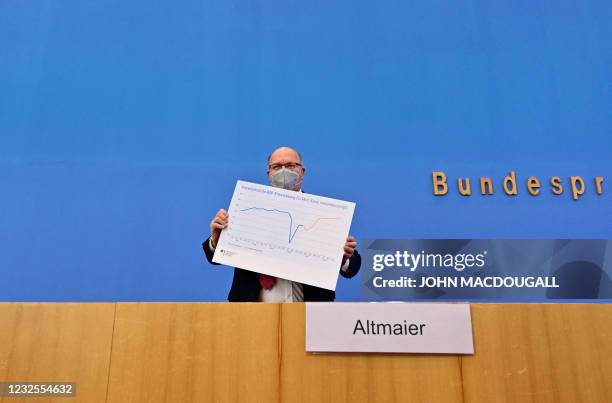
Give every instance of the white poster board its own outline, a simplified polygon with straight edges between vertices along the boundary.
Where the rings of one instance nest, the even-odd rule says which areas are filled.
[[[229,216],[229,225],[222,232],[214,253],[213,261],[219,263],[319,287],[335,290],[343,255],[343,249],[351,224],[355,203],[262,185],[242,181],[238,181],[228,210]]]

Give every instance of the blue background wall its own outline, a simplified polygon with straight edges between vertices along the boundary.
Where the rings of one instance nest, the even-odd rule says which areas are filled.
[[[34,3],[11,0],[0,2],[0,250],[1,300],[157,301],[224,300],[231,281],[232,270],[206,264],[199,245],[208,233],[208,223],[218,208],[227,206],[237,178],[265,184],[266,156],[276,146],[288,144],[302,151],[308,167],[305,191],[358,202],[352,233],[359,238],[608,238],[612,237],[612,207],[609,187],[612,175],[612,4],[608,1],[498,1],[494,2],[386,1],[287,1],[166,1],[140,2],[42,1]],[[500,180],[511,168],[517,171],[521,186],[520,197],[460,198],[455,191],[443,198],[432,197],[430,178],[432,170],[443,170],[452,177],[488,175]],[[591,187],[579,202],[550,195],[548,186],[536,199],[525,194],[524,180],[532,174],[546,181],[551,176],[585,175],[590,186],[593,175],[606,176],[608,193],[598,198]],[[359,299],[359,280],[340,280],[339,299]]]

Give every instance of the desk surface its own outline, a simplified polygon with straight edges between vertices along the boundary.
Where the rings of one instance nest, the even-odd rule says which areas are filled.
[[[471,304],[476,355],[308,354],[304,351],[304,304],[156,303],[1,303],[0,311],[0,381],[72,381],[77,383],[77,398],[37,398],[33,401],[86,402],[288,401],[338,402],[342,401],[501,402],[612,402],[612,304]],[[1,402],[16,402],[15,398],[4,397]]]

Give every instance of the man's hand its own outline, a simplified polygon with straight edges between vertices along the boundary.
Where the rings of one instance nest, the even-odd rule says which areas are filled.
[[[353,256],[355,250],[357,245],[356,239],[352,236],[349,235],[346,240],[344,247],[344,252],[342,262],[342,266],[349,259]]]
[[[226,210],[220,209],[217,213],[213,219],[210,224],[211,234],[211,247],[215,248],[219,239],[220,233],[224,229],[228,226],[228,220],[229,216]]]

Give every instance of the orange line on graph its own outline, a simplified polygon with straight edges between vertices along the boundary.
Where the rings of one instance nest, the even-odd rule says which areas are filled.
[[[314,227],[320,220],[329,219],[327,220],[334,219],[338,219],[341,217],[319,217],[308,227],[304,227],[305,230],[308,231]]]

